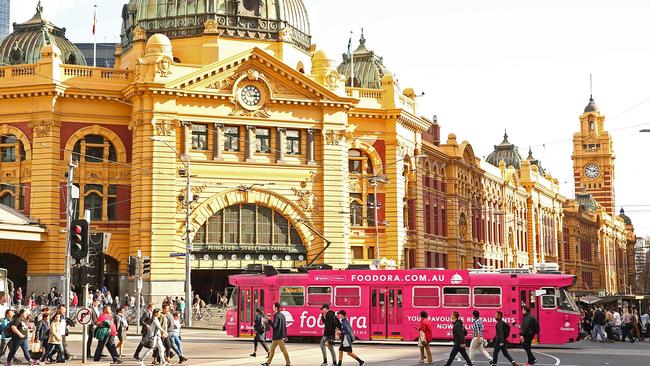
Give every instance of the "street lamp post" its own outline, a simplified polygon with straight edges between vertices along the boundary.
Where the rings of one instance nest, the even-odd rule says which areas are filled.
[[[192,326],[191,311],[192,294],[191,287],[191,260],[192,246],[190,222],[191,214],[191,173],[190,169],[191,165],[189,155],[185,155],[185,160],[179,152],[166,141],[156,137],[150,137],[151,140],[163,143],[168,147],[179,157],[185,168],[186,185],[185,206],[186,210],[185,215],[185,238],[186,242],[185,265],[185,314],[184,314],[186,326]]]

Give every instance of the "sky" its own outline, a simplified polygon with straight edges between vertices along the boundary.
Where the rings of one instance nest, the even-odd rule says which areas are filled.
[[[650,235],[650,196],[648,192],[650,145],[650,133],[639,133],[640,128],[650,128],[650,22],[646,21],[650,10],[649,1],[557,0],[536,1],[522,0],[363,0],[304,0],[310,15],[312,42],[340,60],[352,31],[354,48],[363,27],[367,47],[384,58],[385,65],[397,78],[402,88],[411,87],[425,96],[418,98],[418,114],[430,117],[437,114],[444,139],[450,133],[470,142],[479,157],[487,156],[501,140],[505,130],[524,158],[530,145],[535,157],[560,181],[562,194],[573,197],[573,186],[571,154],[573,133],[579,129],[579,116],[588,102],[590,91],[589,75],[593,74],[593,95],[601,111],[606,115],[605,128],[612,134],[616,159],[615,179],[617,211],[622,205],[635,226],[637,236]],[[97,42],[117,42],[119,38],[123,0],[42,0],[46,16],[58,26],[66,27],[68,38],[74,42],[92,42],[93,5],[97,5]],[[37,0],[12,0],[11,22],[24,22],[33,15]]]

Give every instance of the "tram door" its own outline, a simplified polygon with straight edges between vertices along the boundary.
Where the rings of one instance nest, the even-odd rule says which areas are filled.
[[[535,288],[520,288],[520,296],[519,307],[517,310],[518,317],[517,321],[520,326],[523,321],[523,317],[522,306],[529,306],[532,315],[539,319],[539,311],[537,301],[537,296]],[[520,329],[514,328],[518,331]],[[519,336],[517,333],[517,337]]]
[[[264,288],[242,287],[239,293],[239,311],[238,322],[239,336],[254,336],[253,325],[255,318],[255,311],[258,307],[264,309]]]
[[[401,332],[402,326],[403,298],[403,292],[402,288],[396,287],[373,287],[371,290],[371,309],[370,313],[371,321],[371,338],[375,339],[386,338],[402,338]]]

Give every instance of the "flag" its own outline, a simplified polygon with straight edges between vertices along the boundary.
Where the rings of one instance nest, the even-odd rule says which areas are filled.
[[[347,50],[348,48],[348,55],[351,55],[352,39],[352,31],[349,39]]]
[[[96,33],[96,10],[95,8],[93,20],[92,31],[93,35],[97,34]]]

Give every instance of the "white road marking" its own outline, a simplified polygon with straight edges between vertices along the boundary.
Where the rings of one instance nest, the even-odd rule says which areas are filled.
[[[554,359],[556,361],[554,365],[556,366],[560,365],[560,359],[552,355],[545,353],[537,351],[537,353],[541,354]]]

